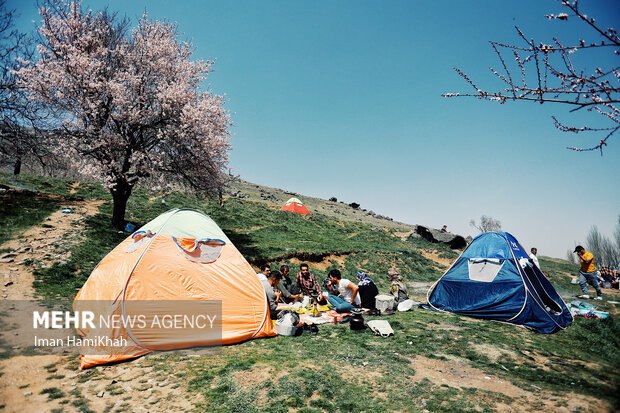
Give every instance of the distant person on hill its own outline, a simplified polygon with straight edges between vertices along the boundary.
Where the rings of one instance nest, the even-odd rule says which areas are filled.
[[[531,247],[531,253],[530,251],[529,257],[533,264],[539,269],[540,269],[540,265],[538,259],[536,255],[537,253],[537,248],[533,247],[532,249]]]
[[[341,273],[338,269],[334,269],[329,272],[329,276],[330,280],[331,290],[337,290],[340,296],[345,302],[349,303],[354,306],[359,307],[361,303],[360,298],[358,294],[359,288],[356,284],[345,278],[342,278]]]
[[[257,273],[258,278],[262,281],[266,281],[271,271],[269,264],[265,264],[260,266],[260,273]]]
[[[300,266],[300,271],[296,277],[296,283],[299,288],[302,295],[311,297],[315,295],[317,296],[319,304],[323,305],[327,303],[327,301],[322,294],[321,288],[317,280],[315,275],[310,272],[308,264],[302,263]]]
[[[362,308],[371,309],[376,309],[376,302],[375,298],[379,293],[378,289],[374,281],[370,278],[366,272],[362,271],[357,271],[358,285],[359,290],[358,294],[360,298]]]
[[[441,232],[446,233],[447,231],[447,225],[443,225],[442,230],[441,228]]]
[[[282,278],[278,285],[278,289],[282,294],[281,301],[286,303],[290,303],[301,298],[302,296],[300,293],[296,283],[292,282],[289,276],[290,271],[288,265],[282,265],[281,270]]]
[[[397,308],[398,304],[408,299],[409,299],[407,289],[404,283],[401,276],[398,271],[394,270],[388,270],[388,277],[391,282],[391,294],[394,296],[395,300],[393,309],[395,310]]]
[[[261,284],[262,282],[269,305],[270,313],[270,319],[277,319],[279,311],[277,311],[277,302],[281,297],[281,292],[277,290],[277,286],[279,283],[282,277],[281,273],[278,271],[274,271],[269,274],[266,280],[261,280]]]
[[[586,251],[582,246],[578,245],[573,252],[577,253],[580,259],[580,278],[579,283],[583,293],[579,298],[590,298],[588,293],[587,284],[589,282],[593,286],[597,293],[595,300],[602,300],[602,292],[598,282],[596,271],[596,267],[594,264],[594,257],[592,253]]]

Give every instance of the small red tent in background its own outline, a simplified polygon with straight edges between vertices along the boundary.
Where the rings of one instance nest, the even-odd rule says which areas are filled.
[[[310,212],[309,211],[298,198],[294,197],[290,198],[282,208],[282,210],[287,211],[293,212],[301,214],[307,214]]]

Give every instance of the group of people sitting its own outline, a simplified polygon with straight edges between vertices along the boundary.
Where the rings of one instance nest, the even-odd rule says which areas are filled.
[[[604,266],[600,268],[599,283],[602,288],[612,288],[617,289],[619,288],[620,272],[617,268],[613,268],[609,266]]]
[[[277,307],[278,303],[293,303],[297,301],[303,301],[305,296],[312,300],[316,300],[319,305],[329,305],[339,312],[345,312],[357,308],[375,310],[375,298],[379,293],[377,286],[365,271],[357,271],[357,284],[342,276],[341,270],[335,269],[330,271],[327,278],[320,284],[314,274],[310,272],[308,264],[302,263],[294,281],[290,277],[290,269],[288,265],[282,265],[279,271],[272,271],[269,265],[265,264],[260,267],[261,272],[257,274],[264,287],[269,304],[271,318],[276,319],[278,315]],[[408,299],[407,289],[398,271],[388,270],[388,277],[392,283],[390,292],[394,297],[394,310],[402,302]],[[327,294],[323,293],[324,289]]]

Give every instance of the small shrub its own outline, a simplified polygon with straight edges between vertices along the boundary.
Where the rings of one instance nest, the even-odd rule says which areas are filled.
[[[48,400],[52,400],[64,397],[64,393],[61,389],[54,387],[50,387],[52,388],[46,388],[41,391],[40,394],[47,394],[48,396]]]

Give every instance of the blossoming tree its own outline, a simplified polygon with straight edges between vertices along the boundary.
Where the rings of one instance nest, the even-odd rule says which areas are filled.
[[[43,41],[38,46],[40,57],[37,61],[25,61],[17,73],[23,86],[28,90],[31,99],[44,103],[50,112],[54,113],[55,147],[70,158],[81,173],[102,180],[111,192],[114,203],[112,223],[117,227],[123,227],[127,201],[136,183],[148,181],[150,185],[164,187],[173,182],[183,182],[195,190],[212,194],[222,189],[228,160],[230,115],[223,109],[224,97],[199,90],[212,67],[213,61],[192,61],[192,44],[181,41],[175,25],[149,20],[145,14],[133,30],[129,31],[127,22],[107,12],[82,11],[81,3],[61,0],[48,0],[40,9],[42,20],[39,32]]]
[[[584,110],[597,113],[602,116],[603,123],[599,126],[576,126],[566,124],[553,117],[557,129],[570,133],[593,132],[602,134],[598,144],[585,147],[568,147],[567,149],[578,151],[600,150],[601,156],[609,138],[620,132],[620,68],[617,64],[620,53],[620,38],[614,28],[603,28],[593,18],[589,17],[580,10],[578,0],[561,0],[561,4],[566,12],[546,15],[549,20],[567,21],[573,19],[584,24],[597,38],[591,41],[580,40],[574,44],[567,44],[554,37],[551,45],[529,39],[517,26],[517,33],[524,44],[513,45],[492,41],[490,42],[501,63],[502,70],[491,69],[492,73],[502,82],[503,88],[493,91],[482,89],[461,69],[455,68],[458,74],[474,88],[475,92],[470,94],[446,93],[441,96],[448,97],[468,96],[502,103],[509,101],[526,101],[562,104],[573,107],[572,111]]]

